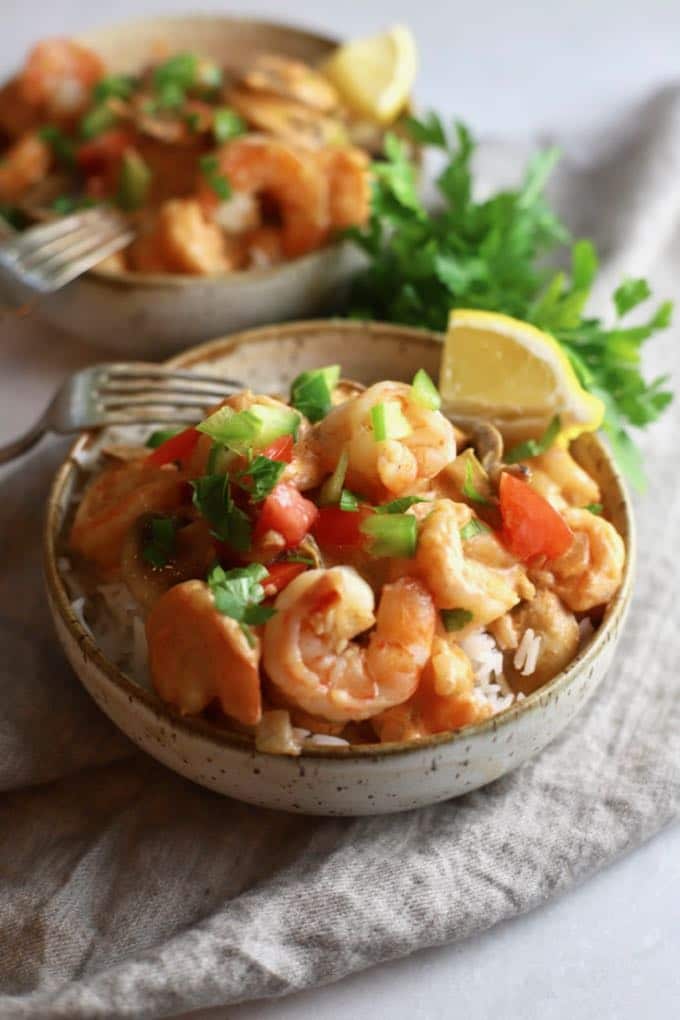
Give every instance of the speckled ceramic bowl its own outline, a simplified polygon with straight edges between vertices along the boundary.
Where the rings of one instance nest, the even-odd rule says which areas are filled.
[[[364,259],[357,247],[347,242],[329,246],[279,266],[206,277],[91,271],[62,290],[37,301],[33,309],[34,316],[127,358],[144,359],[166,357],[206,338],[267,323],[293,319],[335,310],[343,287]],[[100,54],[111,71],[132,72],[145,65],[160,45],[167,52],[194,50],[236,70],[246,67],[255,54],[267,50],[317,64],[332,50],[339,40],[270,22],[210,15],[144,19],[92,31],[80,37],[82,42]],[[15,298],[22,303],[27,300],[26,292],[17,286]]]
[[[83,435],[58,473],[50,496],[45,531],[45,565],[48,596],[58,635],[76,672],[101,709],[142,748],[175,771],[218,792],[267,807],[314,814],[359,815],[404,810],[448,799],[489,783],[541,751],[574,717],[605,675],[613,656],[631,595],[634,557],[633,525],[630,505],[622,482],[604,446],[596,436],[583,436],[575,445],[575,455],[600,484],[606,511],[625,539],[628,557],[623,582],[595,636],[566,670],[540,690],[485,723],[414,744],[370,745],[351,748],[317,748],[294,758],[259,753],[247,737],[222,730],[202,720],[181,717],[127,677],[108,661],[78,622],[56,567],[58,540],[79,470],[72,453],[85,449],[92,438]],[[172,365],[214,370],[246,381],[256,391],[283,391],[299,371],[341,360],[344,375],[369,383],[386,378],[410,380],[418,366],[437,376],[441,341],[436,335],[391,325],[320,321],[265,328],[207,343],[173,360]]]

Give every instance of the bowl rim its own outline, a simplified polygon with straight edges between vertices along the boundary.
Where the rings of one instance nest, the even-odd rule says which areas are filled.
[[[482,722],[413,741],[305,748],[295,760],[328,758],[349,760],[378,759],[411,754],[469,740],[485,733],[503,730],[520,716],[537,710],[562,693],[602,653],[618,623],[625,616],[631,599],[636,556],[636,534],[632,505],[627,488],[609,450],[599,435],[593,433],[587,436],[612,473],[625,525],[626,562],[620,587],[607,609],[602,623],[591,640],[577,654],[567,667],[542,687]],[[167,725],[182,730],[188,736],[203,737],[219,748],[241,749],[251,755],[269,753],[256,750],[251,735],[220,728],[199,717],[184,716],[126,675],[108,659],[73,611],[70,597],[58,571],[57,541],[63,522],[63,494],[73,475],[79,471],[77,456],[98,430],[89,430],[78,435],[56,473],[49,491],[43,529],[43,569],[48,595],[55,612],[84,659],[90,662],[132,702],[137,700]],[[198,362],[209,361],[241,345],[318,333],[329,330],[391,338],[426,347],[443,342],[441,334],[400,324],[365,322],[342,319],[314,319],[260,327],[209,340],[163,362],[166,366],[189,368]]]

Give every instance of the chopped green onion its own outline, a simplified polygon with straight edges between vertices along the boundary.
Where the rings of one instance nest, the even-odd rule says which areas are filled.
[[[314,567],[317,565],[314,557],[294,552],[287,553],[284,558],[284,562],[300,563]]]
[[[348,490],[343,489],[340,496],[339,503],[339,508],[344,511],[354,512],[359,509],[359,500],[356,495]]]
[[[199,165],[203,176],[214,193],[223,201],[228,199],[231,194],[231,187],[227,178],[219,172],[219,161],[217,156],[213,154],[206,154],[200,158]]]
[[[159,569],[165,567],[174,554],[176,535],[176,525],[171,517],[155,517],[150,520],[149,533],[149,539],[143,544],[142,555],[144,560]]]
[[[375,508],[375,512],[379,514],[388,514],[403,513],[412,506],[419,503],[429,502],[429,500],[416,496],[404,496]]]
[[[480,534],[489,532],[491,529],[483,522],[477,518],[471,518],[460,530],[460,536],[463,541],[468,540]]]
[[[194,505],[211,526],[211,534],[221,541],[228,543],[231,547],[240,552],[248,551],[251,544],[251,525],[248,516],[234,503],[227,475],[204,475],[190,483],[194,489],[193,500]]]
[[[185,52],[173,55],[164,62],[156,67],[153,72],[153,83],[156,90],[160,89],[169,83],[174,84],[185,90],[191,87],[196,81],[199,64],[198,57],[194,54]]]
[[[152,178],[151,170],[141,156],[133,150],[127,150],[123,155],[121,164],[119,182],[116,198],[116,202],[124,211],[133,211],[143,205],[148,195]]]
[[[422,406],[434,411],[440,409],[441,405],[441,397],[429,375],[421,368],[416,373],[413,379],[412,386],[412,395],[414,400]]]
[[[474,479],[474,472],[472,459],[467,459],[465,466],[465,478],[462,490],[465,497],[471,501],[483,505],[488,505],[489,501],[481,494],[476,486]],[[483,469],[480,464],[480,470],[483,471]]]
[[[340,365],[332,365],[318,369],[304,372],[297,376],[291,386],[291,404],[312,422],[320,421],[330,410],[332,406],[332,392],[339,379],[340,373]]]
[[[102,104],[93,108],[81,119],[79,128],[81,137],[87,140],[91,139],[114,127],[118,121],[117,115],[105,104]]]
[[[555,440],[559,434],[561,426],[560,417],[556,415],[551,421],[544,433],[539,439],[530,439],[517,445],[505,454],[504,460],[508,464],[513,464],[532,457],[537,456],[545,452],[553,445]]]
[[[255,403],[249,409],[239,412],[225,406],[221,408],[197,426],[198,430],[208,435],[218,442],[240,453],[246,453],[252,449],[263,449],[282,436],[290,434],[296,438],[301,418],[296,412],[285,406],[259,404]]]
[[[377,557],[390,557],[411,558],[415,554],[418,534],[416,518],[412,515],[406,514],[369,515],[360,525],[362,531],[372,540],[368,550],[371,555]]]
[[[194,84],[201,86],[203,90],[214,91],[220,88],[223,82],[223,73],[220,67],[213,61],[206,59],[200,59],[198,63]]]
[[[113,74],[102,78],[93,88],[92,96],[95,103],[100,103],[110,98],[127,99],[131,96],[137,85],[137,79],[130,75],[118,74]]]
[[[226,571],[219,565],[215,565],[208,574],[207,583],[212,593],[216,609],[222,614],[230,617],[239,623],[251,647],[254,642],[250,626],[264,623],[277,612],[271,607],[259,605],[266,596],[261,582],[267,577],[268,570],[259,563],[253,563],[245,567]]]
[[[179,434],[184,429],[180,428],[172,428],[168,429],[156,430],[147,438],[145,445],[148,448],[155,449],[168,440]]]
[[[68,166],[72,166],[75,159],[75,146],[73,141],[63,133],[60,129],[53,125],[45,125],[38,132],[40,139],[49,144],[57,160]]]
[[[582,508],[596,515],[601,515],[603,512],[603,504],[595,502],[586,505]]]
[[[347,450],[343,448],[333,473],[324,482],[321,488],[319,496],[319,502],[323,505],[333,505],[339,502],[343,487],[348,466],[349,458]]]
[[[215,138],[218,143],[222,143],[239,136],[245,133],[247,129],[246,123],[236,112],[229,108],[225,107],[214,110],[213,118],[213,133]]]
[[[398,440],[411,434],[412,430],[408,421],[402,412],[400,404],[396,401],[388,400],[375,405],[371,410],[371,418],[374,436],[377,442],[388,440]]]
[[[157,110],[173,110],[183,105],[186,100],[186,94],[183,88],[177,82],[169,81],[157,89]]]
[[[445,609],[440,611],[440,614],[444,628],[448,632],[456,631],[461,629],[473,620],[473,612],[463,609]]]

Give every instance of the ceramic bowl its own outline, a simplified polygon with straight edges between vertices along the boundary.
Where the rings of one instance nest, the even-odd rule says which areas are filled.
[[[254,804],[296,812],[332,815],[358,815],[405,810],[459,796],[488,783],[526,761],[547,745],[573,718],[599,684],[611,663],[631,595],[634,555],[633,525],[630,504],[621,479],[603,443],[595,436],[583,436],[574,446],[575,457],[599,480],[606,512],[624,536],[628,561],[621,588],[613,600],[598,631],[569,667],[544,687],[483,724],[409,744],[366,745],[349,748],[315,748],[294,759],[257,752],[249,738],[220,729],[204,721],[179,716],[109,663],[76,619],[56,566],[59,536],[79,470],[73,455],[87,448],[92,436],[82,435],[57,474],[49,499],[44,548],[48,598],[59,638],[78,676],[103,711],[138,745],[173,770],[213,790]],[[341,360],[344,375],[369,383],[385,378],[409,380],[420,366],[436,378],[441,348],[439,336],[399,326],[331,320],[291,324],[261,329],[207,343],[171,361],[172,365],[220,372],[245,380],[258,392],[285,391],[292,378],[302,370]]]
[[[33,314],[45,321],[127,358],[150,359],[168,356],[206,338],[271,322],[288,320],[336,310],[343,287],[364,259],[357,247],[347,242],[335,244],[276,267],[207,277],[91,271],[62,290],[36,301]],[[111,71],[133,72],[145,64],[159,45],[169,52],[195,50],[235,70],[243,69],[259,51],[276,52],[317,64],[337,45],[338,40],[266,21],[215,16],[194,16],[175,18],[153,18],[95,30],[80,37],[82,42],[100,54]],[[26,292],[16,286],[17,303],[26,301]]]

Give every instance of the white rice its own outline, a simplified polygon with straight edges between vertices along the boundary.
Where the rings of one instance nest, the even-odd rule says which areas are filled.
[[[503,656],[494,639],[487,631],[479,630],[468,634],[459,640],[460,646],[470,660],[475,678],[475,694],[478,704],[490,707],[494,713],[501,711],[513,703],[514,696],[505,683],[503,675]]]
[[[527,628],[523,634],[513,659],[513,666],[519,671],[522,676],[529,676],[533,674],[536,668],[537,663],[542,641],[541,636],[536,634],[532,628]]]
[[[306,739],[306,743],[311,745],[320,747],[345,746],[350,746],[348,741],[339,737],[331,735],[317,733],[312,735]]]

